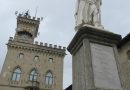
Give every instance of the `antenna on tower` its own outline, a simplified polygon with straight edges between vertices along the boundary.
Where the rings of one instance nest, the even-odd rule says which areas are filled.
[[[36,18],[37,13],[38,5],[36,8],[35,16]]]

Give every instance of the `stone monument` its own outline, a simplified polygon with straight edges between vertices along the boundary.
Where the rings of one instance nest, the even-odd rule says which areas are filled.
[[[73,90],[123,90],[122,85],[122,81],[120,71],[119,59],[118,56],[117,45],[121,39],[121,36],[117,34],[110,32],[101,28],[101,11],[100,13],[101,0],[78,0],[76,14],[75,13],[76,21],[76,30],[77,30],[76,34],[72,40],[68,47],[68,51],[72,54],[73,78]]]
[[[75,16],[76,22],[76,30],[83,26],[90,25],[95,26],[99,28],[103,28],[101,25],[101,12],[100,7],[102,3],[102,1],[100,0],[78,0],[76,10]]]

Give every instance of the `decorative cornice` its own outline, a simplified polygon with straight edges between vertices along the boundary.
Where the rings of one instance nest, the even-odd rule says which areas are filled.
[[[90,27],[83,26],[85,27],[80,28],[72,40],[67,49],[68,49],[68,50],[71,54],[75,49],[83,40],[87,38],[88,39],[91,41],[99,41],[97,42],[101,41],[99,42],[109,43],[117,45],[120,41],[121,39],[121,35],[116,34],[102,29]]]
[[[36,24],[40,23],[40,18],[35,19],[37,18],[35,17],[30,17],[32,16],[27,17],[21,14],[19,14],[18,18],[17,16],[18,21],[26,23]]]
[[[118,47],[119,48],[123,47],[125,44],[130,42],[130,33],[129,33],[123,38],[121,38],[123,39],[119,42]]]
[[[12,37],[10,37],[9,42],[7,44],[8,47],[12,47],[13,48],[26,50],[36,52],[43,53],[54,54],[62,56],[65,56],[66,55],[65,50],[66,52],[66,47],[63,47],[63,48],[60,46],[50,44],[46,43],[44,45],[41,41],[39,45],[37,41],[36,40],[35,44],[24,43],[22,42],[14,41]]]

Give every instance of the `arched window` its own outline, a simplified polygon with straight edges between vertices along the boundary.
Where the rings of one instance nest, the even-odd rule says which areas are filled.
[[[49,86],[51,86],[53,83],[53,76],[51,72],[50,71],[46,73],[45,80],[45,84]]]
[[[53,58],[49,58],[48,62],[51,63],[53,63]]]
[[[38,62],[39,60],[39,56],[35,56],[34,59],[35,62]]]
[[[24,58],[24,54],[22,53],[19,54],[19,59],[23,59]]]
[[[36,81],[37,79],[38,74],[36,70],[37,69],[33,69],[30,74],[29,79],[31,81]]]
[[[16,68],[13,72],[12,79],[12,81],[19,81],[21,76],[21,72],[20,68]]]

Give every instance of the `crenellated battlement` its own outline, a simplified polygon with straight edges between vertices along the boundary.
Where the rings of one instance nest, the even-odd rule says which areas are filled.
[[[14,39],[18,39],[16,40],[20,41],[18,40],[22,38],[22,40],[25,36],[25,40],[22,41],[27,41],[27,39],[29,43],[33,43],[35,38],[36,36],[37,38],[38,32],[40,21],[42,21],[43,18],[36,18],[36,15],[35,17],[31,17],[29,10],[24,13],[20,13],[16,12],[17,20],[17,25],[16,32],[15,36],[18,36]]]
[[[62,50],[66,50],[66,47],[64,47],[56,45],[46,43],[35,41],[33,45],[32,43],[33,46],[37,46],[49,48]],[[9,43],[13,42],[14,41],[13,37],[10,37],[9,39]]]
[[[62,90],[63,72],[64,57],[66,56],[66,48],[61,46],[50,44],[48,43],[35,41],[35,39],[39,34],[38,30],[39,28],[40,23],[42,19],[43,18],[36,18],[36,14],[35,13],[35,17],[31,17],[29,10],[26,10],[28,11],[21,13],[15,12],[17,22],[16,24],[15,35],[12,37],[10,37],[6,45],[7,45],[7,53],[5,59],[5,60],[0,76],[0,90],[26,90],[24,89],[31,90],[50,90],[54,89],[58,90]],[[42,80],[45,79],[44,81]]]
[[[46,47],[50,48],[59,49],[67,50],[66,49],[66,47],[64,47],[56,45],[46,43],[35,41],[35,43],[33,44]]]
[[[31,17],[29,14],[28,16],[24,14],[19,14],[18,17],[21,18],[19,17],[24,18],[37,21],[41,21],[43,19],[41,18]]]
[[[13,37],[11,37],[10,36],[9,41],[13,41]]]
[[[17,15],[16,13],[17,17],[17,26],[16,33],[14,38],[12,37],[10,37],[8,42],[7,45],[7,46],[12,48],[19,49],[27,51],[42,53],[53,54],[57,54],[63,56],[65,56],[66,55],[65,50],[66,52],[66,47],[64,47],[56,45],[35,41],[34,43],[35,36],[36,38],[38,34],[38,30],[40,22],[43,19],[41,18],[31,17],[29,11],[26,12],[22,14],[20,13]]]

